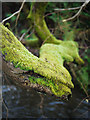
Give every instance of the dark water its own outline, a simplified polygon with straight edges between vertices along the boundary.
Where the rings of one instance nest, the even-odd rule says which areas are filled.
[[[73,90],[72,99],[71,97],[68,101],[64,100],[60,100],[60,99],[53,96],[48,95],[40,93],[36,91],[31,89],[32,90],[27,90],[23,89],[20,87],[18,87],[10,85],[3,85],[3,98],[8,109],[8,118],[37,118],[38,120],[42,118],[59,118],[57,119],[64,118],[87,118],[89,117],[88,108],[89,105],[88,104],[86,101],[87,100],[82,100],[86,97],[79,89],[75,88]],[[3,118],[6,118],[7,114],[7,111],[5,106],[3,104]]]

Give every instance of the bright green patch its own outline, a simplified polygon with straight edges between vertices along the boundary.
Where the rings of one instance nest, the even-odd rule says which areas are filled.
[[[49,80],[45,78],[40,78],[42,77],[38,78],[32,76],[30,77],[29,78],[30,82],[35,84],[35,83],[45,87],[47,87],[51,90],[53,94],[59,97],[63,95],[69,96],[67,95],[71,94],[71,92],[70,88],[69,88],[64,85],[60,83],[61,84],[56,84],[55,81]]]

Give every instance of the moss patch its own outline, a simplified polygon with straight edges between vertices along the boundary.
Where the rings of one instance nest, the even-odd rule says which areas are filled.
[[[63,41],[60,45],[46,44],[43,45],[40,50],[40,58],[41,58],[47,61],[47,62],[51,62],[52,64],[57,66],[62,65],[63,66],[64,61],[71,62],[73,62],[75,59],[76,63],[80,64],[84,64],[84,62],[80,57],[78,51],[79,51],[78,48],[78,44],[76,42],[72,41]]]
[[[55,84],[55,81],[49,80],[45,78],[40,78],[42,77],[38,78],[32,76],[30,77],[29,78],[30,82],[36,84],[38,84],[42,86],[47,87],[51,90],[53,94],[59,97],[61,97],[63,95],[69,96],[67,95],[71,94],[71,92],[70,88],[69,88],[66,86],[60,83],[59,86],[56,82]]]

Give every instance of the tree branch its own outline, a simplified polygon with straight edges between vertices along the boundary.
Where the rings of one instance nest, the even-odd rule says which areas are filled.
[[[79,10],[74,16],[67,19],[62,20],[62,22],[65,22],[73,19],[78,16],[79,16],[79,15],[83,8],[84,7],[88,4],[90,0],[86,0],[84,4],[83,2],[83,4],[80,8]]]
[[[17,14],[18,14],[16,21],[17,21],[19,17],[21,11],[23,7],[26,0],[24,0],[19,10],[17,11],[7,18],[6,18],[0,23],[4,24],[4,22],[10,19]],[[17,23],[18,22],[16,22],[16,23]]]
[[[19,20],[20,13],[23,7],[26,0],[24,0],[19,10],[19,12],[16,19],[16,23],[15,26],[17,26],[18,18]]]
[[[54,9],[54,10],[59,12],[62,11],[71,10],[75,10],[81,8],[81,5],[80,7],[70,8],[62,9],[64,8],[59,9],[59,8]]]

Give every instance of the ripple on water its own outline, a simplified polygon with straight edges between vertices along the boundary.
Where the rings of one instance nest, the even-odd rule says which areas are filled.
[[[50,106],[55,105],[61,104],[59,105],[64,105],[66,104],[62,101],[52,101],[54,102],[50,102],[49,105],[52,105]]]

